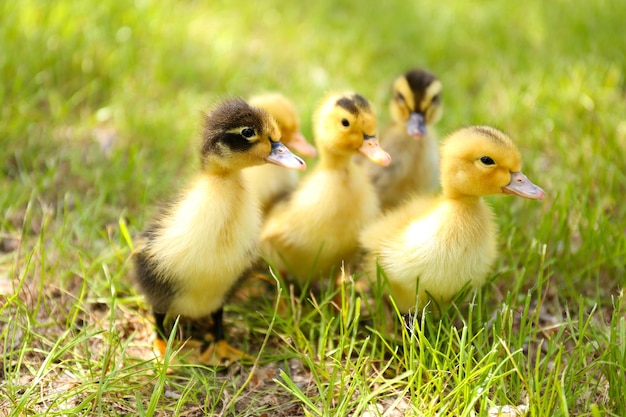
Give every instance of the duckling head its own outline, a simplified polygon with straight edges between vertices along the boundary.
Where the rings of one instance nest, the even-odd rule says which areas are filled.
[[[261,109],[251,106],[245,100],[234,98],[222,102],[205,116],[201,148],[201,166],[204,171],[231,171],[265,163],[271,163],[291,169],[302,170],[306,168],[305,162],[300,158],[294,155],[280,142],[281,136],[280,130],[272,117]]]
[[[436,76],[427,71],[420,69],[415,69],[409,71],[396,79],[393,85],[393,95],[390,105],[390,111],[393,118],[398,124],[406,124],[407,134],[412,137],[417,138],[424,136],[427,132],[427,126],[436,123],[441,117],[443,105],[441,101],[442,93],[442,83],[438,80]]]
[[[387,166],[391,161],[390,155],[379,146],[377,138],[377,121],[375,113],[368,100],[359,94],[350,92],[342,94],[330,94],[321,103],[314,115],[314,126],[316,143],[321,153],[336,155],[350,156],[356,153],[360,152],[372,161],[380,165]]]
[[[296,110],[292,102],[286,97],[279,93],[267,93],[250,98],[249,103],[264,110],[274,118],[281,132],[282,137],[281,140],[283,144],[293,151],[305,157],[315,157],[317,153],[315,148],[309,143],[301,132],[300,121]]]
[[[526,198],[539,200],[544,198],[545,194],[541,188],[531,182],[521,171],[522,162],[519,150],[510,138],[499,130],[486,126],[473,126],[458,130],[447,138],[441,148],[441,184],[445,195],[452,198],[458,198],[470,196],[477,197],[495,194],[513,194]]]

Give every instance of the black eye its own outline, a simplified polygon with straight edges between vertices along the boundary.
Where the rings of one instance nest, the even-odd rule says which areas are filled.
[[[436,104],[438,104],[441,100],[441,96],[442,95],[438,94],[436,95],[432,98],[431,103]]]
[[[397,98],[395,99],[401,102],[405,102],[405,99],[402,93],[397,92],[395,97]]]
[[[242,129],[241,134],[243,137],[249,139],[256,135],[255,134],[254,129],[246,127],[247,128]]]
[[[494,165],[495,163],[493,159],[491,157],[487,156],[484,156],[480,158],[480,161],[485,165]]]
[[[342,125],[345,127],[346,127],[350,126],[350,122],[345,118],[344,117],[341,121]]]

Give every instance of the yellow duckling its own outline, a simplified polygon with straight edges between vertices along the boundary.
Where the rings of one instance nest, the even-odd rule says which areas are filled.
[[[212,364],[226,364],[241,357],[242,353],[225,343],[222,319],[224,302],[236,283],[255,261],[258,251],[261,222],[258,202],[248,190],[241,173],[241,169],[267,162],[294,169],[305,169],[305,163],[280,143],[280,132],[274,120],[262,110],[252,107],[240,99],[228,99],[205,116],[201,147],[201,170],[185,189],[161,214],[147,231],[145,244],[134,253],[136,280],[152,307],[157,329],[155,349],[163,355],[166,345],[165,340],[170,332],[165,325],[166,316],[196,319],[213,318],[212,337],[200,360]]]
[[[382,267],[389,281],[392,295],[400,311],[406,313],[414,308],[423,309],[430,298],[437,306],[447,302],[468,283],[473,287],[481,285],[485,280],[496,258],[497,252],[497,230],[491,207],[480,197],[495,194],[514,194],[526,198],[539,200],[544,198],[544,191],[530,181],[521,172],[521,156],[516,146],[508,136],[491,127],[477,126],[462,129],[452,134],[442,146],[441,175],[442,195],[438,197],[416,197],[386,214],[362,232],[361,244],[367,251],[365,265],[371,279],[375,276],[376,262]]]
[[[315,278],[351,261],[358,247],[358,235],[364,226],[375,219],[379,212],[378,200],[374,189],[362,168],[353,162],[353,156],[360,152],[377,164],[389,165],[390,156],[379,147],[376,137],[376,116],[369,102],[358,93],[330,94],[322,101],[314,116],[315,143],[319,153],[319,161],[311,174],[304,178],[289,199],[277,204],[267,217],[261,235],[262,254],[282,272],[290,272],[298,279]]]
[[[249,98],[249,104],[262,109],[274,117],[281,132],[281,141],[289,149],[305,157],[316,157],[316,149],[307,142],[300,129],[300,121],[296,109],[290,100],[280,93],[267,93]],[[296,188],[299,177],[296,171],[287,171],[275,165],[267,164],[253,167],[244,171],[244,176],[250,187],[260,200],[262,210],[265,214],[274,203],[290,193]]]
[[[421,69],[414,69],[396,79],[393,86],[393,96],[389,105],[393,123],[381,132],[381,143],[393,159],[389,167],[384,167],[367,164],[367,171],[378,192],[382,209],[386,210],[399,204],[413,194],[431,194],[436,192],[439,187],[439,165],[438,138],[432,127],[440,118],[442,113],[442,84],[433,74]]]

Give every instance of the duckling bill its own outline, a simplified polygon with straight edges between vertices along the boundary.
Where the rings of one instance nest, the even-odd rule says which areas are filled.
[[[266,113],[240,99],[231,99],[223,102],[205,116],[200,152],[201,170],[179,195],[156,219],[145,234],[145,242],[133,256],[137,284],[152,307],[156,325],[155,349],[162,355],[166,349],[165,341],[171,330],[166,324],[166,318],[180,316],[192,319],[212,319],[211,337],[204,341],[202,362],[225,365],[241,357],[242,353],[226,344],[223,322],[223,305],[236,283],[254,263],[258,255],[260,224],[260,210],[257,199],[253,197],[241,175],[243,168],[268,163],[292,169],[306,169],[304,161],[291,153],[280,141],[280,132],[274,120]]]

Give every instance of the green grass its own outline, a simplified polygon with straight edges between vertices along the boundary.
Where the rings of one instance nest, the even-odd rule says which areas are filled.
[[[309,5],[270,0],[255,6],[241,2],[155,1],[116,2],[24,0],[0,4],[0,208],[3,214],[0,225],[0,415],[284,415],[487,416],[492,407],[510,405],[531,416],[622,416],[626,414],[626,318],[623,291],[626,284],[626,118],[626,40],[622,35],[626,4],[622,0],[493,2],[336,2],[321,0]],[[228,339],[254,356],[256,361],[219,369],[170,362],[174,375],[166,374],[167,365],[154,362],[150,347],[151,327],[147,304],[130,283],[128,259],[133,240],[166,198],[197,168],[196,148],[201,111],[225,96],[280,90],[296,101],[307,136],[311,137],[311,112],[327,90],[354,89],[377,105],[381,126],[389,119],[386,111],[391,79],[414,65],[428,67],[444,81],[445,114],[437,129],[442,136],[465,124],[488,124],[501,128],[515,138],[525,159],[524,172],[547,192],[543,202],[498,197],[488,198],[499,216],[501,255],[487,286],[454,304],[441,319],[415,319],[410,333],[383,300],[383,288],[374,289],[373,295],[357,294],[351,286],[297,294],[279,278],[277,288],[248,282],[261,290],[245,302],[236,297],[227,307]]]

